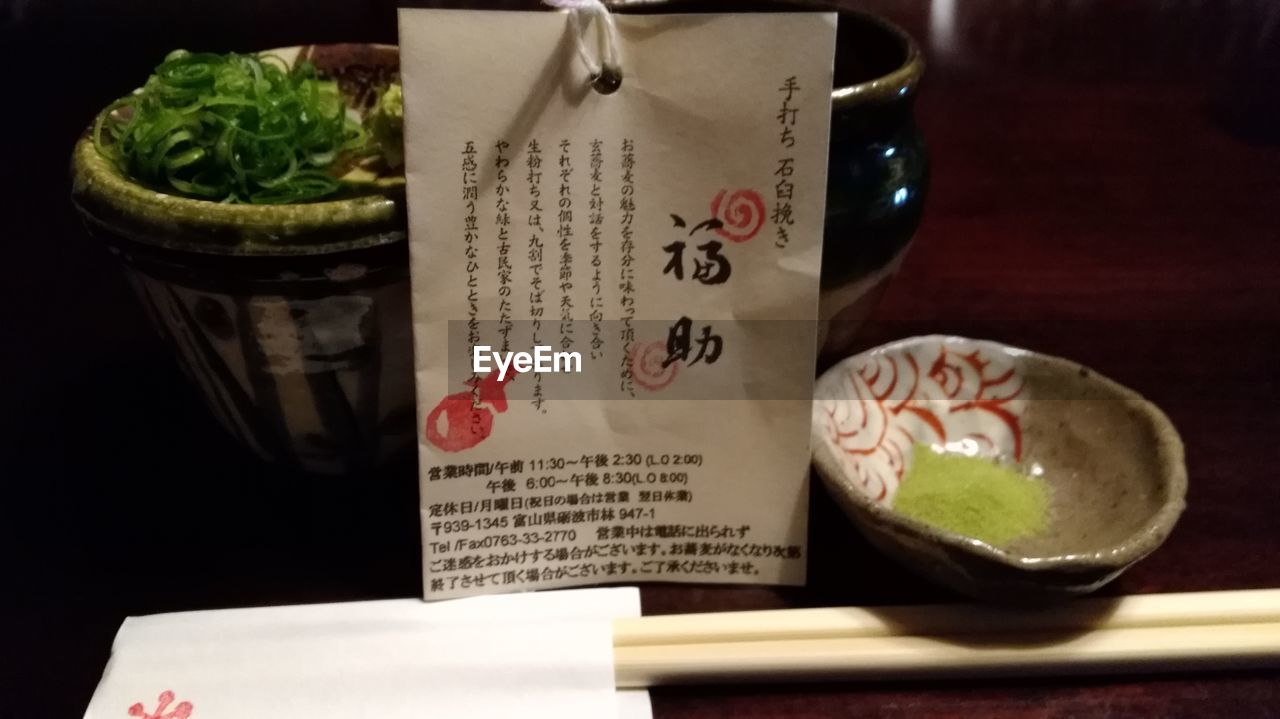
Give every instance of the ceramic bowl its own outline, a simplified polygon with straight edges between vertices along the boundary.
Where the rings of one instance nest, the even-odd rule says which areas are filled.
[[[1182,441],[1164,413],[1138,394],[1074,362],[996,343],[956,337],[926,336],[881,346],[841,361],[824,374],[816,385],[812,437],[815,468],[835,499],[872,544],[920,574],[976,598],[1001,602],[1037,602],[1094,591],[1164,542],[1184,508],[1187,482]],[[941,445],[953,450],[1001,458],[1040,475],[1049,486],[1051,526],[1041,534],[1002,548],[909,519],[891,509],[895,493],[910,464],[915,443]]]
[[[321,474],[357,474],[412,448],[415,434],[408,260],[402,182],[374,182],[376,193],[297,205],[226,204],[164,194],[131,181],[84,136],[74,148],[72,200],[88,228],[120,261],[146,312],[225,429],[257,455],[278,464]],[[269,52],[289,63],[309,59],[322,75],[335,79],[352,109],[368,110],[379,88],[398,76],[399,50],[386,45],[344,44],[281,48]]]

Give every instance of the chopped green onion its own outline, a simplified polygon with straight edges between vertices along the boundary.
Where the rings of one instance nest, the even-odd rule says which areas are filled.
[[[321,79],[310,62],[301,62],[290,69],[278,56],[194,53],[180,50],[170,53],[147,80],[142,89],[109,105],[96,119],[92,132],[97,148],[131,178],[158,190],[214,201],[283,204],[319,200],[339,192],[343,185],[327,171],[346,153],[368,153],[368,136],[361,123],[348,117],[346,104],[335,82]]]

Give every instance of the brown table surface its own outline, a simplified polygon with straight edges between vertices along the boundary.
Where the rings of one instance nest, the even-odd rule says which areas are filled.
[[[1280,7],[1266,2],[951,0],[880,0],[856,5],[889,16],[919,38],[931,63],[917,113],[934,157],[932,187],[916,245],[864,337],[867,345],[905,335],[938,332],[992,338],[1074,358],[1142,392],[1162,406],[1184,434],[1191,480],[1188,510],[1167,544],[1104,591],[1130,593],[1280,586],[1278,327],[1280,323]],[[171,46],[263,48],[311,38],[394,38],[392,3],[282,3],[269,9],[246,2],[158,5],[132,15],[118,2],[80,2],[64,13],[19,1],[7,68],[40,57],[60,72],[17,84],[43,101],[42,125],[15,136],[16,166],[32,168],[9,186],[3,279],[6,350],[3,475],[1,588],[0,717],[79,717],[105,662],[112,635],[124,615],[158,611],[415,595],[420,585],[413,460],[353,484],[286,476],[249,458],[217,429],[150,331],[111,262],[78,231],[66,207],[65,153],[78,126]],[[1273,670],[1168,676],[857,684],[745,685],[656,689],[651,693],[658,719],[721,717],[1274,716],[1280,709],[1280,675]],[[953,597],[902,572],[858,538],[821,490],[814,489],[809,587],[798,589],[649,586],[642,589],[646,613],[944,601]],[[58,91],[73,76],[85,84],[78,94]]]

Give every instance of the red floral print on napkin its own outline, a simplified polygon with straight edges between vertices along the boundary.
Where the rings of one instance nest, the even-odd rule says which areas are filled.
[[[166,690],[159,695],[157,709],[152,713],[147,713],[142,703],[135,703],[128,710],[128,715],[142,719],[186,719],[191,716],[194,707],[190,702],[184,701],[177,704],[172,711],[166,711],[175,698],[174,691]]]

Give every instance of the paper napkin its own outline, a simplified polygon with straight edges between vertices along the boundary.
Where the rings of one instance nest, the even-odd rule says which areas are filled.
[[[617,588],[493,596],[427,604],[416,599],[189,612],[128,618],[118,632],[108,666],[85,715],[86,719],[278,719],[282,717],[410,719],[461,717],[588,719],[616,716],[626,719],[651,718],[647,692],[614,689],[611,619],[640,615],[638,589]]]

